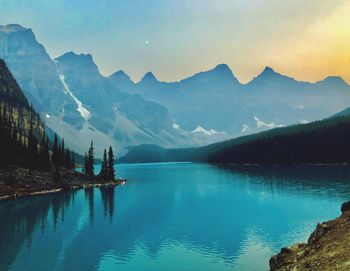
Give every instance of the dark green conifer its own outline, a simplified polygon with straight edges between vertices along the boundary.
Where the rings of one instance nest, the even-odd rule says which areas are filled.
[[[86,174],[90,177],[94,176],[94,150],[93,141],[91,141],[91,143],[90,147],[88,151],[87,159],[86,170]]]
[[[105,148],[104,150],[103,159],[102,161],[100,175],[101,178],[106,181],[108,180],[108,175],[107,170],[108,170],[107,153]]]
[[[115,163],[114,159],[114,155],[112,147],[110,145],[108,153],[107,171],[107,177],[109,181],[114,180],[115,180],[115,172],[114,165]]]
[[[54,139],[54,140],[52,152],[52,163],[54,166],[58,166],[58,158],[59,160],[58,154],[59,156],[58,151],[59,151],[58,142],[58,137],[56,133],[55,132]]]

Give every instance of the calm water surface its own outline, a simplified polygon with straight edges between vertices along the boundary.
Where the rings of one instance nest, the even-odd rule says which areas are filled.
[[[318,221],[327,220],[339,215],[340,204],[350,198],[350,169],[346,167],[219,167],[201,164],[173,164],[121,165],[116,168],[119,175],[128,178],[127,185],[111,189],[93,189],[20,199],[0,203],[0,270],[183,270],[242,270],[246,271],[267,270],[269,257],[279,251],[281,247],[306,240]]]

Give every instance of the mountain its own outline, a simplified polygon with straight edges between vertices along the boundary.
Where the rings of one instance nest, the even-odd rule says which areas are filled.
[[[31,29],[25,28],[17,25],[0,26],[0,58],[5,60],[14,76],[23,90],[28,99],[40,113],[46,116],[58,116],[70,125],[77,127],[81,127],[83,120],[77,111],[73,107],[74,101],[70,96],[65,94],[63,85],[57,73],[57,68],[55,62],[51,60],[45,49],[36,39]]]
[[[101,75],[91,55],[77,54],[69,52],[54,60],[50,58],[45,49],[36,39],[31,29],[24,28],[18,25],[0,26],[0,57],[5,59],[28,99],[45,119],[46,124],[54,131],[59,131],[69,145],[77,152],[83,153],[92,138],[95,142],[97,153],[101,153],[102,149],[107,145],[111,145],[121,153],[126,146],[145,143],[152,144],[156,143],[168,147],[193,145],[191,138],[173,127],[173,121],[166,108],[158,103],[146,100],[139,95],[132,95],[121,91],[111,84],[109,79]],[[121,78],[120,74],[111,77],[115,79]],[[124,83],[128,81],[124,76]]]
[[[91,55],[79,54],[69,52],[55,59],[59,76],[67,92],[73,97],[77,104],[78,110],[86,122],[81,130],[89,132],[92,128],[105,136],[103,140],[107,140],[112,143],[117,142],[118,149],[131,145],[139,144],[140,142],[144,142],[148,143],[157,142],[165,146],[174,146],[178,141],[182,140],[179,133],[173,128],[171,119],[166,108],[156,103],[144,100],[140,95],[133,95],[122,92],[110,84],[109,80],[101,75]],[[62,129],[58,127],[55,129]]]
[[[109,78],[110,82],[114,82],[115,85],[117,85],[119,89],[124,91],[125,92],[131,92],[133,87],[134,83],[131,79],[124,71],[120,70],[109,76]]]
[[[343,80],[334,80],[327,78],[321,81],[315,83],[311,83],[299,81],[276,72],[271,68],[267,67],[260,75],[244,86],[244,95],[243,99],[250,105],[250,112],[255,116],[271,123],[280,124],[285,126],[292,124],[309,122],[325,118],[349,106],[348,101],[350,94],[350,87]]]
[[[330,118],[320,121],[304,124],[295,125],[283,128],[276,128],[271,130],[226,141],[198,148],[176,149],[165,149],[158,146],[147,145],[131,148],[125,156],[120,158],[120,162],[136,163],[145,162],[177,162],[181,161],[204,162],[227,164],[327,164],[350,163],[350,146],[349,142],[350,134],[350,115]]]
[[[223,131],[230,134],[234,131],[240,131],[242,128],[240,122],[249,119],[249,113],[244,103],[241,103],[240,94],[238,90],[241,85],[235,77],[227,65],[223,64],[217,66],[213,69],[205,72],[201,72],[178,82],[167,83],[158,81],[152,73],[148,73],[143,77],[141,81],[133,85],[133,88],[128,87],[126,91],[141,94],[145,99],[154,101],[166,107],[177,125],[182,129],[188,131],[192,131],[199,127],[209,130]],[[110,77],[111,84],[123,90],[123,88],[118,81]]]
[[[212,129],[225,132],[232,137],[253,133],[268,129],[300,123],[306,123],[325,118],[347,107],[350,96],[350,86],[339,77],[328,77],[321,81],[315,83],[303,82],[276,72],[273,68],[267,67],[255,78],[247,84],[240,84],[227,65],[221,64],[211,70],[199,73],[178,82],[160,82],[153,76],[147,75],[140,82],[121,89],[129,92],[141,94],[145,98],[166,106],[178,126],[186,130],[193,130],[200,126],[208,130]],[[118,80],[109,79],[117,88],[119,85]]]
[[[197,73],[190,77],[176,82],[162,82],[150,71],[139,82],[134,83],[124,71],[119,71],[108,77],[102,76],[91,55],[69,52],[53,60],[47,53],[45,49],[36,39],[31,29],[16,25],[0,26],[0,57],[5,59],[29,101],[45,119],[47,126],[62,135],[74,150],[83,154],[91,139],[95,141],[98,154],[107,145],[112,145],[121,154],[130,146],[145,144],[155,144],[166,148],[200,146],[273,128],[299,123],[306,123],[327,117],[348,107],[350,95],[350,86],[339,77],[329,77],[316,83],[302,82],[281,74],[268,67],[248,84],[241,84],[226,64],[221,64],[207,71]]]

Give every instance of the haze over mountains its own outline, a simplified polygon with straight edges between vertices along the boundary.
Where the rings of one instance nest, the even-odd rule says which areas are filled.
[[[322,81],[315,83],[301,82],[278,73],[268,67],[252,81],[247,84],[241,84],[227,65],[222,64],[209,71],[201,72],[178,82],[160,82],[151,71],[145,75],[140,82],[134,83],[124,71],[117,72],[107,78],[101,75],[91,55],[69,52],[53,60],[47,53],[45,49],[36,39],[32,30],[16,25],[0,26],[0,58],[4,59],[31,103],[45,117],[48,126],[59,133],[75,151],[82,152],[86,147],[91,139],[95,140],[99,151],[99,141],[103,146],[109,144],[123,152],[127,146],[143,144],[155,144],[165,147],[181,147],[202,145],[271,128],[321,119],[334,114],[348,107],[350,99],[350,86],[338,77],[329,77]]]

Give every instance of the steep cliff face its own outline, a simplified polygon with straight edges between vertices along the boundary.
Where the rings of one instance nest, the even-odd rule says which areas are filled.
[[[18,84],[7,67],[4,61],[0,59],[0,151],[0,168],[6,168],[10,166],[22,166],[30,168],[35,168],[46,169],[48,158],[48,144],[47,147],[46,157],[40,155],[44,153],[42,146],[47,143],[44,125],[39,116],[30,105]],[[41,140],[45,140],[45,144],[41,144]],[[40,152],[38,148],[40,145]]]
[[[118,154],[123,152],[124,147],[145,143],[152,144],[159,144],[165,147],[187,146],[193,142],[191,136],[185,135],[173,128],[173,120],[165,107],[153,101],[147,101],[140,95],[132,95],[121,91],[110,83],[108,79],[100,74],[99,70],[90,54],[76,54],[70,51],[54,60],[48,55],[43,45],[38,42],[32,30],[18,25],[0,26],[0,58],[4,59],[29,101],[45,120],[46,124],[53,130],[58,132],[75,151],[83,154],[91,139],[95,141],[96,149],[100,156],[104,147],[110,145],[119,150]]]
[[[0,101],[2,104],[6,104],[7,106],[15,108],[19,108],[27,110],[30,110],[30,107],[28,101],[17,83],[5,64],[4,60],[0,59]]]
[[[342,215],[334,220],[318,224],[316,230],[311,235],[307,243],[297,244],[287,248],[282,248],[280,253],[274,256],[270,260],[270,271],[289,271],[293,270],[314,271],[349,271],[350,269],[350,202],[348,202],[343,204],[341,209]]]
[[[65,94],[64,88],[57,73],[57,68],[55,62],[51,59],[43,45],[39,43],[31,29],[25,28],[18,25],[9,25],[0,27],[0,58],[5,60],[11,72],[26,96],[38,112],[51,116],[59,116],[71,125],[79,128],[82,124],[83,120],[80,115],[73,106],[75,104],[73,99],[69,95]]]
[[[7,66],[4,60],[0,59],[0,96],[1,116],[2,118],[6,114],[9,122],[15,122],[18,130],[21,130],[25,135],[28,131],[29,127],[29,119],[32,115],[32,121],[34,126],[40,131],[44,131],[45,129],[44,125],[39,116],[36,112],[30,105],[28,101],[23,92],[10,71]]]

